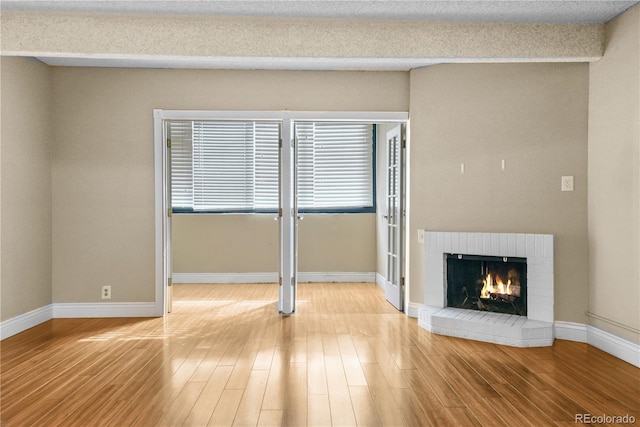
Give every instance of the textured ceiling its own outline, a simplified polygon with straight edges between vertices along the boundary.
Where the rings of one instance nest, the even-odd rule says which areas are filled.
[[[549,1],[543,0],[493,1],[489,0],[473,1],[454,1],[358,0],[344,1],[290,0],[286,1],[276,0],[249,1],[231,0],[216,1],[199,0],[165,1],[143,0],[132,1],[118,0],[114,1],[20,0],[1,0],[0,8],[7,10],[32,10],[131,13],[167,13],[180,14],[296,17],[362,19],[389,19],[446,21],[537,23],[606,23],[639,1],[563,0]]]
[[[613,1],[591,0],[584,1],[558,0],[554,1],[538,0],[497,1],[483,0],[448,1],[364,0],[341,1],[337,0],[273,0],[251,1],[229,0],[180,0],[166,1],[144,0],[131,1],[123,0],[108,1],[28,0],[0,0],[0,10],[120,13],[174,14],[268,17],[324,18],[349,19],[480,22],[600,24],[606,23],[640,1]],[[95,66],[149,68],[265,69],[288,70],[406,70],[436,63],[434,58],[408,58],[404,59],[382,58],[288,58],[261,57],[257,58],[233,57],[141,57],[111,57],[95,55],[40,57],[41,61],[54,66]]]

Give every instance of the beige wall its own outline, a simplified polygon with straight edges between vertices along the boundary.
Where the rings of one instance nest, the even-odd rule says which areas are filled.
[[[37,61],[24,58],[12,58],[2,57],[0,61],[1,75],[1,173],[0,177],[2,198],[0,232],[1,271],[0,286],[1,299],[0,320],[5,320],[48,305],[52,302],[51,289],[51,252],[52,248],[51,197],[51,166],[52,122],[51,82],[49,68]]]
[[[114,302],[154,301],[154,198],[152,124],[152,109],[255,110],[283,110],[408,111],[408,72],[277,72],[53,68],[54,103],[56,147],[53,156],[53,296],[55,302],[100,302],[100,285],[111,284]]]
[[[173,273],[254,273],[277,272],[279,268],[278,224],[274,219],[274,215],[234,215],[174,214],[173,219]]]
[[[304,220],[300,222],[299,231],[299,272],[376,272],[376,236],[375,213],[366,214],[338,214],[334,215],[304,214]]]
[[[640,7],[636,7],[607,25],[607,39],[604,59],[590,65],[589,140],[589,188],[590,288],[589,311],[603,320],[593,317],[590,321],[597,326],[640,343],[640,65]],[[619,327],[612,321],[627,327]]]
[[[54,262],[53,279],[54,301],[65,302],[98,301],[101,284],[112,284],[116,301],[153,301],[153,162],[150,125],[152,108],[183,109],[261,109],[406,111],[409,91],[407,73],[340,73],[268,72],[53,68],[56,147],[54,153]],[[572,105],[584,115],[586,66],[550,64],[510,65],[456,65],[432,67],[412,72],[412,147],[411,178],[413,185],[411,219],[411,302],[422,303],[422,252],[415,239],[417,228],[547,232],[564,227],[548,209],[533,208],[532,201],[542,198],[546,204],[572,202],[567,211],[584,202],[584,147],[576,150],[586,125],[560,119]],[[438,208],[439,202],[467,207],[481,205],[478,176],[491,185],[513,190],[522,184],[527,197],[510,195],[507,203],[532,214],[523,218],[498,209],[485,209],[471,219],[460,211]],[[489,156],[505,152],[508,172],[499,174],[496,169],[482,174],[489,161]],[[576,191],[571,194],[555,192],[560,174],[576,175]],[[584,233],[563,231],[569,248],[584,243]],[[441,182],[451,182],[453,189],[463,189],[472,200],[466,202],[454,191],[448,194]],[[465,131],[462,126],[448,126],[454,116],[474,125]],[[585,217],[585,211],[577,208],[571,223],[575,229]],[[468,173],[459,176],[460,154],[465,153]],[[283,100],[279,96],[290,84],[298,95]],[[558,286],[558,294],[577,298],[570,289]],[[581,319],[579,307],[564,318]],[[127,207],[114,216],[112,207],[122,204]],[[575,270],[577,254],[565,268]],[[557,104],[554,98],[565,93],[566,101]],[[586,280],[585,273],[578,273],[574,281]],[[557,316],[564,312],[559,297]],[[532,153],[538,163],[522,157]],[[528,106],[523,105],[522,99],[531,99]],[[530,118],[520,127],[521,117]],[[509,141],[524,141],[521,146]],[[307,271],[319,271],[311,265]],[[431,141],[448,141],[438,145]]]
[[[435,66],[411,71],[410,128],[410,278],[411,302],[423,302],[423,246],[417,243],[417,230],[499,232],[546,233],[555,234],[555,314],[557,320],[584,322],[588,296],[587,181],[587,132],[588,64],[510,64],[458,65]],[[560,192],[561,175],[575,176],[575,192]],[[501,171],[501,159],[506,160],[506,171]],[[465,163],[465,174],[460,173],[460,163]]]
[[[175,214],[173,218],[173,259],[174,273],[254,273],[277,272],[279,268],[278,224],[273,215],[185,215]],[[375,250],[375,214],[304,214],[299,227],[299,272],[374,272],[376,267]]]

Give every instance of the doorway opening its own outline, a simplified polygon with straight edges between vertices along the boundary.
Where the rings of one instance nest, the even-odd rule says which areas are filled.
[[[276,253],[278,273],[266,269],[253,272],[252,282],[275,282],[279,284],[278,311],[285,316],[295,312],[297,283],[304,281],[339,281],[329,276],[319,277],[308,267],[299,274],[299,227],[302,222],[302,241],[311,245],[323,234],[321,224],[338,216],[350,219],[352,225],[356,215],[369,214],[379,230],[381,222],[389,223],[389,208],[375,205],[381,198],[387,202],[388,196],[370,193],[369,212],[361,206],[330,206],[310,205],[309,200],[318,201],[330,190],[332,180],[344,174],[345,169],[353,169],[354,157],[359,155],[357,146],[338,145],[342,152],[330,151],[332,126],[345,124],[357,134],[358,124],[377,125],[370,128],[386,130],[396,125],[402,133],[409,117],[405,113],[230,112],[204,112],[155,110],[154,127],[156,163],[156,229],[157,307],[164,313],[171,309],[171,290],[176,278],[172,263],[173,255],[181,243],[174,239],[173,228],[184,219],[197,223],[212,215],[224,221],[241,221],[240,228],[252,234],[266,232],[269,247],[259,259],[263,260]],[[252,257],[247,251],[254,242],[227,227],[227,234],[207,235],[207,230],[201,233],[210,245],[197,251],[202,260],[216,255],[211,245],[223,253],[232,248],[243,253],[241,263],[252,263]],[[185,157],[204,164],[215,164],[218,171],[229,170],[241,177],[227,187],[221,186],[217,195],[205,181],[217,177],[204,171],[184,171]],[[194,139],[230,133],[245,141],[230,152],[217,152],[223,145],[205,147]],[[386,181],[387,165],[381,172],[374,155],[388,140],[374,129],[371,147],[377,148],[369,158],[372,169],[371,187],[376,188],[382,177]],[[404,240],[400,239],[391,244],[397,253],[398,264],[394,271],[404,271]],[[379,268],[380,262],[368,281],[375,281],[383,287],[387,285],[387,278],[382,282],[377,278],[387,274],[387,268]],[[325,177],[319,188],[311,188],[310,170]],[[322,142],[320,153],[311,156],[309,141],[313,138]],[[176,150],[177,138],[181,133],[192,149]],[[405,290],[398,274],[396,293],[402,293],[398,300],[403,301]],[[343,190],[342,194],[347,202],[355,200],[356,196]],[[220,205],[226,197],[235,200],[236,206]],[[405,217],[405,210],[399,207],[394,218]],[[177,178],[176,191],[170,191],[172,178]],[[198,225],[191,225],[191,235],[198,235]],[[403,237],[404,227],[400,226],[398,236]],[[243,275],[234,281],[246,282]],[[310,133],[312,126],[317,129],[316,134]],[[345,189],[344,185],[337,183],[339,190]],[[384,254],[388,256],[389,248],[384,248]],[[232,188],[240,182],[242,188]],[[225,279],[234,279],[228,273]],[[307,144],[301,142],[303,135]],[[312,253],[306,259],[314,258]]]

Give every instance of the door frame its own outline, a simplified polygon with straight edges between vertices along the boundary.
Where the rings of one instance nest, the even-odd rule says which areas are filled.
[[[169,239],[166,234],[170,226],[168,215],[170,207],[167,195],[169,180],[169,172],[167,168],[168,154],[164,122],[170,120],[265,120],[282,121],[283,126],[282,133],[284,146],[284,136],[291,135],[286,127],[297,121],[332,121],[386,123],[406,123],[407,141],[407,165],[408,159],[409,139],[408,134],[409,116],[408,112],[369,112],[347,111],[228,111],[206,110],[173,110],[153,109],[153,131],[155,206],[154,210],[155,224],[155,312],[157,316],[167,315],[168,300],[167,283],[171,275]],[[405,238],[404,263],[406,272],[408,273],[409,248],[407,235],[409,215],[408,205],[410,200],[407,196],[405,203],[406,214],[404,232]],[[405,301],[408,301],[410,281],[407,275],[405,283]],[[408,196],[409,180],[405,178],[405,191]],[[405,314],[409,308],[405,303]],[[408,170],[404,170],[408,179]]]

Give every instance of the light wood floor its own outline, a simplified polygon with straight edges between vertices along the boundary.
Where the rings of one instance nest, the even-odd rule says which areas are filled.
[[[301,284],[296,315],[281,319],[275,310],[276,285],[175,285],[174,312],[163,319],[56,319],[2,341],[1,420],[2,426],[197,426],[215,425],[262,426],[348,425],[379,426],[480,425],[484,426],[559,425],[573,426],[575,414],[624,416],[628,414],[640,421],[640,370],[588,345],[559,340],[550,348],[520,349],[434,335],[418,327],[415,319],[410,319],[393,309],[375,284]]]

